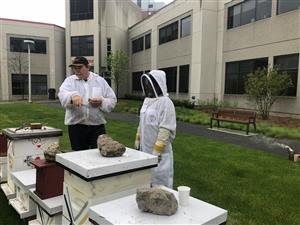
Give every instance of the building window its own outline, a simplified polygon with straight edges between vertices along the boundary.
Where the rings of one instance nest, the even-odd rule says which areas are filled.
[[[228,8],[228,12],[227,27],[229,29],[243,25],[259,20],[270,17],[271,15],[272,4],[272,0],[247,0],[240,3],[238,4]]]
[[[167,88],[168,92],[176,92],[177,76],[177,67],[170,67],[166,68],[162,68],[159,70],[163,70],[166,74]]]
[[[142,89],[140,79],[143,73],[143,71],[139,71],[137,72],[133,72],[132,75],[132,91],[142,91]]]
[[[242,61],[230,62],[226,63],[225,85],[225,94],[243,94],[245,93],[245,89],[244,84],[246,80],[247,75],[254,72],[259,68],[267,68],[268,66],[268,58],[259,58],[261,59],[246,60]]]
[[[298,0],[278,0],[277,3],[277,14],[279,14],[287,12],[294,10],[296,10],[300,8],[300,1]]]
[[[256,3],[256,20],[259,20],[267,18],[271,16],[272,1],[270,0],[258,0]]]
[[[28,93],[28,75],[26,74],[12,74],[12,95],[27,95]],[[42,75],[32,74],[31,77],[31,81],[32,95],[47,95],[47,75]]]
[[[191,33],[191,16],[187,16],[189,17],[186,17],[182,19],[181,20],[181,37],[189,36]]]
[[[107,57],[111,54],[112,50],[111,42],[111,38],[107,38],[107,50],[106,48],[107,52]]]
[[[147,49],[151,48],[151,33],[150,33],[146,35],[145,38],[145,49]]]
[[[159,44],[162,44],[173,40],[178,39],[178,21],[175,22],[170,24],[160,29],[159,30]]]
[[[10,51],[13,52],[27,52],[28,50],[27,44],[23,42],[25,41],[23,40],[28,40],[28,38],[24,38],[10,37]],[[31,52],[32,53],[47,54],[46,41],[47,40],[33,39],[30,38],[31,41],[32,39],[35,43],[35,44],[30,46],[32,47],[30,48]]]
[[[279,69],[279,72],[286,72],[290,77],[292,81],[293,85],[293,87],[288,90],[286,94],[288,96],[296,96],[297,92],[297,86],[298,74],[299,58],[299,54],[290,54],[292,55],[288,55],[278,56],[274,57],[274,65],[277,65]]]
[[[70,15],[71,21],[84,20],[93,19],[93,0],[70,0]]]
[[[94,50],[94,46],[93,37],[92,35],[90,36],[77,36],[71,37],[71,55],[74,56],[93,56]]]
[[[111,86],[111,72],[107,70],[103,69],[106,71],[101,72],[100,75],[102,77],[105,79],[109,86]]]
[[[132,41],[132,53],[137,53],[135,52],[143,51],[144,49],[144,36],[137,39]]]
[[[247,24],[255,21],[255,5],[256,1],[254,0],[248,0],[242,3],[241,20],[241,25]]]
[[[141,9],[142,4],[141,3],[142,0],[137,0],[137,4]]]
[[[188,93],[189,87],[189,65],[181,65],[180,68],[179,73],[180,71],[179,78],[179,93]]]

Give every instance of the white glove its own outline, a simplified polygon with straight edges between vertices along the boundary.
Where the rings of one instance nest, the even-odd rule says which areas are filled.
[[[136,135],[136,136],[134,144],[134,148],[137,150],[140,150],[140,136],[138,132]]]
[[[136,150],[140,150],[140,141],[136,139],[134,143],[134,147]]]

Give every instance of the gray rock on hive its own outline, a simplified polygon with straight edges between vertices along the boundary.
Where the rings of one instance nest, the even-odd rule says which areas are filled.
[[[167,215],[169,216],[175,214],[178,208],[178,203],[175,197],[171,192],[158,188],[141,188],[137,190],[136,199],[137,204],[139,209],[145,212],[147,212],[159,215]]]
[[[44,156],[46,161],[51,162],[55,161],[55,155],[58,153],[60,153],[59,148],[59,144],[56,142],[52,143],[52,144],[48,146],[47,150],[44,151]]]
[[[114,140],[109,136],[105,134],[101,135],[100,135],[97,140],[98,149],[99,149],[102,156],[107,157],[117,157],[122,156],[126,149],[125,145],[122,144]]]

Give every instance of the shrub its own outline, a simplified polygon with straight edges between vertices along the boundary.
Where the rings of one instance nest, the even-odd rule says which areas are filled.
[[[195,103],[188,100],[172,100],[175,106],[181,106],[186,108],[193,109],[195,105],[193,104]]]
[[[228,101],[219,101],[218,98],[214,98],[212,99],[208,99],[204,100],[198,99],[196,104],[197,106],[197,108],[202,108],[207,109],[207,108],[211,109],[226,108],[235,108],[239,105],[238,104],[237,102],[232,103]]]
[[[144,100],[144,97],[140,95],[135,94],[137,95],[131,94],[125,94],[125,99],[137,100],[141,101]]]

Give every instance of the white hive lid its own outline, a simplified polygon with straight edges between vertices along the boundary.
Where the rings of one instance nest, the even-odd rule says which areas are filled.
[[[24,139],[38,138],[49,137],[53,137],[62,136],[62,130],[60,129],[55,128],[47,126],[42,126],[42,128],[40,129],[30,129],[29,127],[21,128],[23,129],[15,128],[7,128],[2,130],[3,134],[5,134],[8,138],[13,140]]]
[[[57,154],[56,157],[56,161],[62,165],[68,170],[75,174],[80,175],[83,179],[88,180],[104,177],[114,176],[118,174],[125,173],[136,170],[141,170],[157,166],[158,159],[156,156],[132,149],[126,148],[125,153],[120,157],[103,157],[98,149],[79,151]]]
[[[147,224],[196,224],[198,225],[221,224],[227,220],[227,211],[223,209],[205,202],[192,197],[190,197],[188,206],[182,206],[178,205],[178,210],[174,215],[168,216],[156,215],[149,213],[143,212],[139,210],[136,201],[136,194],[134,194],[129,196],[106,202],[90,207],[89,212],[90,218],[99,224],[136,224],[145,224],[145,220]],[[164,187],[165,190],[172,192],[177,199],[177,192],[173,190]]]
[[[63,199],[63,195],[58,196],[42,200],[35,194],[35,188],[33,188],[29,190],[29,194],[36,204],[43,208],[46,212],[52,216],[53,215],[58,214],[62,212]]]
[[[29,189],[34,188],[36,184],[36,169],[28,169],[30,170],[26,170],[14,172],[13,171],[12,176],[16,184],[21,187],[24,191],[29,191]]]

